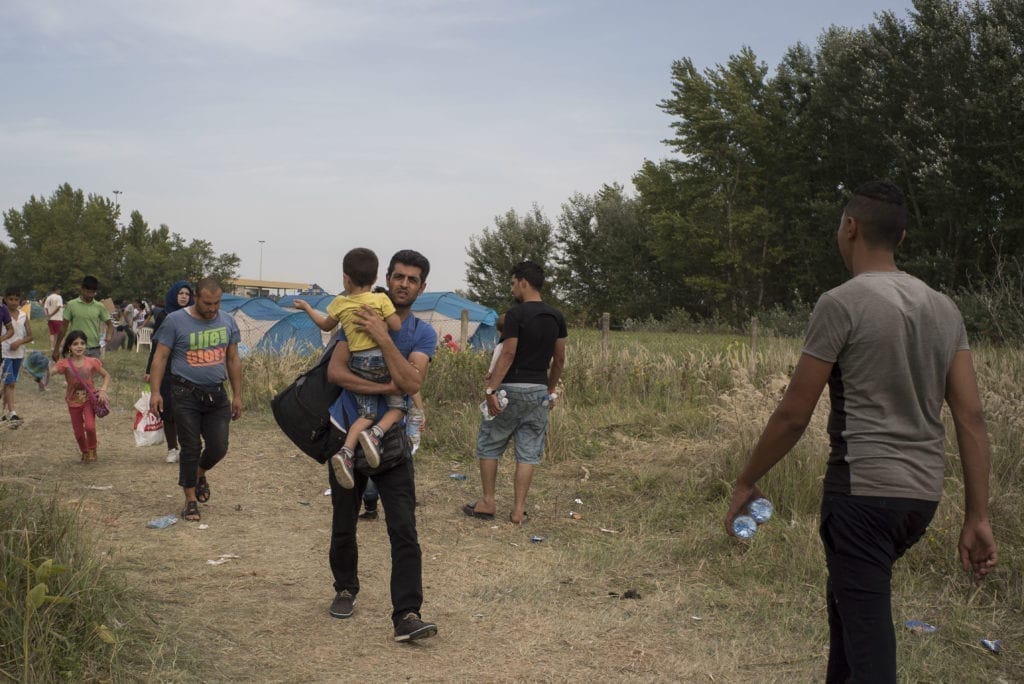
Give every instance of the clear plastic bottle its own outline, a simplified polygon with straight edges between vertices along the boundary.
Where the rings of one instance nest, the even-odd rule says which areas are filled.
[[[758,525],[764,524],[770,520],[774,512],[774,508],[771,502],[766,498],[761,497],[755,500],[749,504],[748,509],[750,515]]]
[[[507,407],[508,403],[507,392],[503,389],[499,389],[496,393],[498,404],[501,409]],[[480,409],[484,420],[492,420],[495,416],[490,415],[488,409],[486,398],[480,405]]]
[[[558,394],[554,392],[546,394],[541,401],[541,405],[545,407],[549,407],[552,402],[558,399]]]
[[[740,515],[734,518],[732,525],[734,534],[740,539],[749,540],[755,535],[759,526],[769,521],[774,514],[774,507],[768,499],[762,497],[751,502],[748,506],[748,514]]]
[[[177,516],[173,514],[169,514],[155,519],[148,522],[146,526],[150,528],[163,529],[175,524],[178,522]]]
[[[420,446],[421,431],[424,419],[424,414],[422,410],[415,406],[409,408],[407,419],[407,433],[410,439],[411,445],[411,451],[414,455]]]

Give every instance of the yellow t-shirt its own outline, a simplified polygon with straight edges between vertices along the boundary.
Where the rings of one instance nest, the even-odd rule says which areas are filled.
[[[370,336],[356,327],[355,323],[356,319],[355,314],[364,304],[369,305],[384,319],[397,312],[387,293],[380,293],[366,292],[351,296],[339,295],[327,306],[327,314],[341,323],[351,352],[363,351],[376,348],[377,345]]]

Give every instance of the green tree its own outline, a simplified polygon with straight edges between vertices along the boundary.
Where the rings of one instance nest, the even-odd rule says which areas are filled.
[[[48,198],[32,196],[20,211],[12,209],[4,213],[4,224],[12,245],[7,275],[10,282],[26,288],[46,292],[52,285],[60,283],[67,291],[75,291],[85,274],[97,275],[106,290],[111,284],[102,280],[117,267],[117,256],[111,252],[111,245],[116,244],[118,210],[115,204],[106,198],[93,194],[87,195],[65,183]]]
[[[784,114],[779,98],[767,76],[767,66],[747,47],[720,67],[699,72],[688,58],[673,64],[673,95],[661,103],[661,108],[675,118],[671,124],[677,136],[664,142],[684,157],[669,168],[677,189],[667,216],[652,206],[659,218],[653,225],[657,238],[655,250],[665,271],[675,272],[698,297],[700,308],[722,311],[735,318],[768,304],[769,278],[776,278],[785,254],[783,224],[771,198],[779,155],[776,133]],[[686,271],[680,272],[675,249],[690,249]],[[641,182],[638,187],[647,188],[651,184]],[[693,301],[686,306],[694,311]]]
[[[562,207],[556,235],[557,255],[556,283],[560,298],[572,312],[588,321],[605,312],[609,312],[617,323],[629,318],[643,318],[660,313],[665,301],[663,280],[650,247],[653,237],[651,226],[644,216],[638,198],[627,196],[619,184],[603,186],[595,195],[574,194]]]
[[[10,248],[0,244],[0,263],[9,283],[46,293],[53,284],[61,284],[67,292],[75,292],[85,274],[97,275],[101,283],[101,296],[124,297],[144,297],[160,301],[169,283],[184,277],[194,280],[207,275],[223,280],[235,277],[241,260],[234,253],[216,254],[208,241],[196,239],[188,243],[165,225],[152,231],[139,211],[132,212],[128,225],[118,228],[119,209],[112,200],[96,195],[87,195],[65,183],[48,198],[31,197],[21,210],[12,209],[4,213],[4,225],[12,244]]]
[[[485,228],[480,236],[471,236],[467,250],[466,279],[470,298],[486,306],[503,311],[511,306],[510,283],[510,272],[513,266],[524,260],[530,260],[545,267],[546,279],[550,280],[550,268],[554,246],[552,225],[535,203],[529,212],[521,216],[513,209],[494,218],[494,228]]]
[[[120,229],[117,246],[120,259],[116,277],[114,291],[117,298],[133,298],[140,297],[161,302],[164,292],[164,287],[173,281],[167,281],[168,274],[172,271],[171,264],[173,256],[172,242],[169,230],[165,225],[152,232],[139,211],[132,211],[129,224]]]
[[[721,66],[698,73],[689,59],[678,60],[672,67],[673,90],[661,106],[673,119],[674,136],[665,142],[679,158],[645,164],[633,179],[656,237],[651,248],[662,269],[680,283],[676,303],[699,315],[715,312],[738,318],[751,310],[808,299],[846,277],[832,246],[838,210],[852,188],[871,178],[891,178],[906,191],[910,209],[908,236],[898,255],[902,267],[951,292],[975,281],[1024,248],[1024,89],[1019,87],[1024,78],[1024,0],[975,1],[917,0],[906,19],[886,11],[862,31],[833,27],[823,33],[814,51],[798,44],[787,51],[772,77],[745,47]]]

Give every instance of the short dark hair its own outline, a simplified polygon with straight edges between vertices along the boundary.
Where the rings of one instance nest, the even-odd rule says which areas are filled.
[[[83,279],[81,283],[81,287],[87,289],[95,291],[99,289],[99,282],[96,277],[90,275],[86,275]]]
[[[520,280],[526,280],[533,288],[539,292],[542,290],[544,283],[544,272],[541,266],[531,261],[525,260],[514,266],[511,270],[510,275]]]
[[[419,268],[421,272],[420,276],[421,282],[426,281],[430,271],[430,262],[425,256],[417,251],[409,249],[405,249],[397,252],[393,255],[389,263],[386,273],[386,278],[390,278],[396,264],[400,263],[404,265]]]
[[[844,215],[856,218],[866,243],[872,246],[889,248],[894,251],[899,244],[907,225],[907,209],[904,195],[896,185],[889,181],[871,181],[856,188],[851,198],[844,209]]]
[[[195,284],[195,292],[198,296],[199,291],[204,291],[212,293],[220,292],[224,291],[221,285],[215,278],[209,277],[203,277]]]
[[[349,277],[356,286],[365,287],[372,286],[377,279],[379,264],[377,256],[372,250],[365,248],[355,248],[346,253],[343,259],[343,273]]]
[[[4,297],[13,296],[21,296],[21,289],[16,286],[10,286],[6,288],[4,293]]]

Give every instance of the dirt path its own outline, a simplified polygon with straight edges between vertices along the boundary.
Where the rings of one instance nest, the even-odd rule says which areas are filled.
[[[47,493],[57,489],[70,504],[80,504],[113,564],[126,568],[128,579],[156,597],[160,608],[152,617],[165,633],[170,666],[155,674],[164,680],[307,682],[312,681],[479,680],[490,681],[620,679],[663,680],[704,679],[711,664],[718,680],[736,665],[718,653],[708,659],[707,624],[680,618],[692,603],[690,581],[674,563],[650,567],[646,583],[658,585],[658,596],[639,601],[620,601],[608,596],[636,578],[592,576],[574,549],[572,522],[563,513],[579,488],[578,466],[552,466],[539,471],[530,526],[519,529],[506,522],[471,521],[457,509],[478,490],[474,472],[465,483],[448,478],[454,463],[430,452],[417,455],[418,523],[424,560],[425,617],[440,624],[438,637],[404,645],[392,641],[388,584],[390,562],[384,520],[359,524],[361,591],[353,619],[333,620],[326,611],[334,593],[327,560],[331,500],[325,496],[326,470],[292,448],[267,415],[248,414],[232,427],[230,455],[211,474],[212,500],[201,508],[206,529],[184,522],[164,530],[146,529],[145,522],[182,508],[176,466],[165,463],[162,447],[135,448],[131,435],[131,414],[118,410],[100,422],[98,464],[80,466],[61,393],[20,390],[19,405],[26,420],[21,429],[0,432],[0,477]],[[498,487],[506,506],[511,492],[506,466]],[[239,556],[220,565],[207,564],[225,554]],[[530,544],[530,534],[545,535],[544,543]],[[201,664],[190,662],[189,654],[200,654]]]

